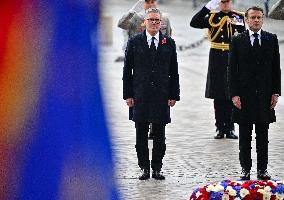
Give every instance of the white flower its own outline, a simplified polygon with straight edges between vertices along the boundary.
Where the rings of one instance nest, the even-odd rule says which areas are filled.
[[[225,190],[224,189],[224,187],[222,185],[218,184],[213,188],[213,190],[211,191],[218,192]]]
[[[271,190],[272,189],[268,186],[267,185],[264,189],[265,191],[270,192]]]
[[[237,197],[235,198],[233,199],[235,200],[242,200],[238,197]]]
[[[268,191],[267,192],[268,188],[267,190],[265,189],[259,189],[256,191],[262,194],[263,194],[263,200],[269,200],[271,196],[270,190]]]
[[[232,196],[236,196],[237,192],[234,190],[229,190],[229,195]]]
[[[259,189],[256,191],[262,194],[265,192],[264,189]]]
[[[263,195],[263,200],[270,200],[271,194],[268,192],[264,192]]]
[[[276,194],[276,199],[279,200],[283,200],[284,198],[284,194],[282,194],[276,193],[275,196]]]
[[[215,187],[211,184],[212,185],[208,185],[208,187],[206,189],[207,192],[211,192],[213,189]]]
[[[236,196],[237,193],[236,192],[231,186],[227,186],[227,189],[226,189],[228,192],[230,196]]]
[[[240,190],[240,194],[241,198],[243,198],[250,193],[249,192],[247,189],[243,188]]]
[[[232,190],[233,189],[232,186],[227,186],[226,190]]]
[[[222,200],[229,200],[229,195],[228,194],[224,194],[222,197]]]

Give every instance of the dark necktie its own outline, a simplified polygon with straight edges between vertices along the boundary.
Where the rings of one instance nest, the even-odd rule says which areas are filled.
[[[156,50],[155,43],[154,44],[155,37],[152,37],[152,39],[150,47],[151,50],[154,51]]]
[[[253,47],[256,48],[260,47],[258,36],[258,34],[256,33],[253,34],[254,38]]]

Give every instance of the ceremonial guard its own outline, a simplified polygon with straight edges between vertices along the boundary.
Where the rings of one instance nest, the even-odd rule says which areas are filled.
[[[234,125],[231,120],[233,106],[228,93],[228,86],[227,73],[228,67],[229,45],[233,35],[237,35],[245,30],[244,13],[237,11],[231,9],[232,0],[211,0],[196,14],[193,17],[190,23],[190,26],[201,29],[208,28],[208,37],[211,46],[209,55],[209,59],[207,79],[205,97],[207,98],[214,99],[215,121],[217,135],[213,138],[220,139],[225,137],[232,139],[239,139],[234,133]],[[221,11],[214,11],[218,6]]]

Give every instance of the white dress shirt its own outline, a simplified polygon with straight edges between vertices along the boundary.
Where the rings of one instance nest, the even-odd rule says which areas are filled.
[[[159,40],[159,32],[154,36],[152,36],[149,34],[147,30],[146,31],[147,40],[148,44],[149,48],[150,48],[152,40],[152,37],[156,38],[154,40],[154,41],[156,49],[158,48]]]
[[[251,43],[252,47],[254,42],[255,37],[252,35],[256,32],[254,32],[249,29],[248,28]],[[260,30],[257,32],[260,46],[261,46],[261,30]]]

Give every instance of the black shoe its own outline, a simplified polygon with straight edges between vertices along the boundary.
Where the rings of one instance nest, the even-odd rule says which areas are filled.
[[[268,174],[267,170],[258,170],[257,173],[257,178],[260,180],[270,180],[271,178],[272,177]]]
[[[250,171],[249,170],[245,170],[243,169],[241,173],[243,175],[240,176],[240,180],[250,180]]]
[[[153,132],[150,132],[148,138],[148,139],[153,140],[154,136]]]
[[[139,177],[139,180],[146,180],[150,178],[150,171],[146,169],[144,169],[143,168],[142,173]]]
[[[165,180],[165,176],[162,175],[160,171],[154,170],[152,173],[152,178],[156,179],[157,180]]]
[[[226,138],[231,139],[238,139],[238,136],[234,134],[234,131],[230,130],[232,131],[228,131],[230,132],[226,134]]]
[[[223,139],[224,138],[224,134],[219,131],[215,137],[214,135],[214,139]]]

